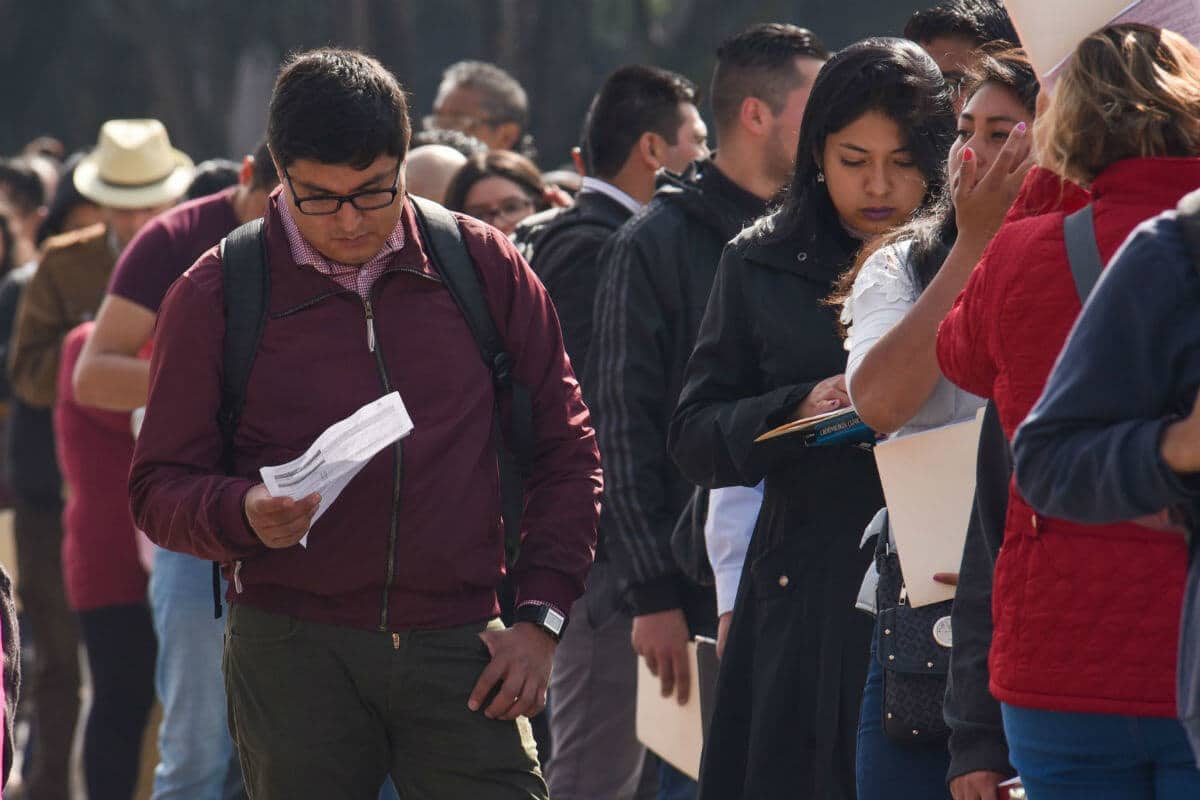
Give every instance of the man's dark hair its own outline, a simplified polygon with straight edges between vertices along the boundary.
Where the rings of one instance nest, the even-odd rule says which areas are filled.
[[[185,200],[191,200],[214,194],[237,184],[241,165],[231,160],[222,158],[214,158],[202,162],[196,166],[194,175],[184,194]]]
[[[402,160],[407,153],[411,130],[405,94],[394,76],[377,60],[358,51],[325,48],[297,54],[288,59],[278,75],[269,106],[267,137],[271,153],[282,169],[300,159],[364,169],[381,155],[394,156]]]
[[[620,171],[636,143],[645,132],[653,132],[664,138],[671,145],[677,144],[678,129],[682,123],[681,104],[696,103],[696,87],[691,81],[677,73],[651,66],[630,65],[619,68],[608,77],[593,100],[585,119],[582,141],[589,172],[602,179],[610,179]]]
[[[824,61],[830,57],[827,49],[812,31],[791,24],[769,23],[753,26],[723,42],[716,52],[717,63],[713,73],[710,92],[713,115],[718,132],[730,129],[736,121],[743,101],[748,97],[756,97],[767,103],[773,113],[781,112],[787,101],[787,95],[799,86],[795,59],[803,57]]]
[[[450,147],[466,157],[470,157],[477,153],[486,152],[489,147],[476,138],[458,130],[435,128],[428,128],[412,134],[412,148],[436,144]]]
[[[1020,46],[1020,40],[1011,19],[1000,0],[946,0],[938,5],[914,14],[905,26],[904,37],[918,43],[925,44],[942,37],[962,37],[972,40],[977,47],[992,42],[1005,42],[1012,46]]]
[[[4,192],[14,210],[22,216],[29,216],[46,203],[45,187],[35,169],[26,157],[0,158],[0,191]]]
[[[507,72],[496,65],[482,61],[464,60],[451,65],[444,71],[438,91],[439,97],[459,87],[471,89],[478,92],[481,106],[487,117],[482,122],[493,124],[512,122],[518,124],[523,134],[528,122],[528,99],[525,91],[518,81]]]
[[[254,160],[251,181],[249,188],[253,190],[272,191],[279,182],[278,174],[273,163],[267,141],[263,139],[257,146],[252,155]]]

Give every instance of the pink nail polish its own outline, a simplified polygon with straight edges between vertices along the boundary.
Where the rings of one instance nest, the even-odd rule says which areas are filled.
[[[1027,124],[1023,121],[1016,126],[1016,130],[1021,133],[1026,132],[1027,128]]]

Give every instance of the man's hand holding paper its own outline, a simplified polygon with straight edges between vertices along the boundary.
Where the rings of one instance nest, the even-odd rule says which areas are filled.
[[[259,470],[264,482],[248,492],[244,505],[247,519],[257,535],[268,547],[281,548],[299,544],[306,547],[308,530],[333,503],[349,483],[376,454],[413,431],[413,423],[398,393],[393,392],[362,407],[352,415],[327,428],[301,456],[283,465],[263,467]]]

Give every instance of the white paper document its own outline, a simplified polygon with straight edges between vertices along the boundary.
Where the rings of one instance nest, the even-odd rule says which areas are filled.
[[[661,696],[661,680],[652,674],[645,659],[639,658],[636,710],[636,731],[638,739],[661,758],[693,779],[698,779],[702,751],[707,728],[715,701],[716,681],[719,668],[715,640],[696,636],[688,645],[688,665],[692,681],[688,701],[684,706],[679,705],[674,694],[666,698]]]
[[[398,392],[393,392],[362,407],[352,415],[328,427],[301,456],[285,464],[260,468],[260,474],[268,491],[272,497],[284,496],[299,500],[313,493],[320,493],[321,502],[312,520],[313,524],[329,508],[350,482],[377,453],[412,432],[414,425]],[[307,534],[299,543],[306,547]]]
[[[893,536],[910,604],[917,607],[954,598],[954,588],[935,582],[932,575],[943,572],[957,573],[960,567],[966,532],[974,499],[978,445],[983,413],[982,408],[973,420],[881,442],[874,451],[887,506]]]

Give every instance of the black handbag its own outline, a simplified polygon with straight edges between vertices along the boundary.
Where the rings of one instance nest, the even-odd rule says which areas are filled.
[[[894,741],[911,742],[944,738],[950,733],[943,712],[952,640],[950,617],[952,600],[915,608],[907,603],[899,561],[886,536],[881,535],[876,550],[876,564],[879,575],[876,599],[878,620],[877,652],[883,671],[882,694],[882,723],[885,734]]]

